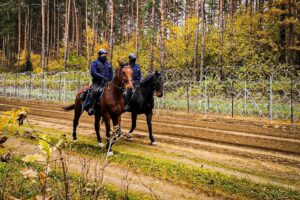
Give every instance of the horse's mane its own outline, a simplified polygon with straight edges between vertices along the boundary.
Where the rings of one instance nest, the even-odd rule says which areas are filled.
[[[147,75],[145,79],[143,79],[140,83],[141,86],[146,86],[152,79],[154,75],[155,74],[151,74]]]

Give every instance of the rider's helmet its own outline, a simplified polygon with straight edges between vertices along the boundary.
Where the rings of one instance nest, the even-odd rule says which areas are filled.
[[[132,53],[130,53],[128,57],[130,61],[136,62],[134,61],[136,61],[136,54]]]
[[[100,49],[99,48],[98,53],[99,56],[103,54],[107,54],[107,50],[105,49]]]

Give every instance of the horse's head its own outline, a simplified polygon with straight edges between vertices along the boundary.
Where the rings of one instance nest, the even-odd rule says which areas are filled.
[[[156,70],[154,74],[154,89],[156,93],[157,98],[158,97],[162,97],[163,95],[163,83],[164,85],[163,79],[163,75]]]
[[[129,89],[133,88],[133,81],[132,83],[133,75],[133,71],[131,67],[130,67],[128,63],[125,63],[119,60],[118,61],[120,66],[119,70],[118,70],[116,75],[122,83],[122,87],[125,89]]]

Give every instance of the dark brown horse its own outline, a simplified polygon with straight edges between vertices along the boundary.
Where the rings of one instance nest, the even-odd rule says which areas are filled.
[[[110,124],[110,120],[112,120],[113,126],[121,126],[121,115],[125,105],[123,94],[124,91],[133,87],[132,78],[132,69],[127,63],[125,64],[119,61],[120,67],[115,71],[115,75],[112,81],[109,82],[104,88],[102,96],[99,101],[100,106],[95,106],[95,117],[94,126],[96,133],[98,144],[100,147],[104,147],[100,134],[100,124],[101,116],[103,119],[101,120],[105,122],[107,142],[106,149],[109,149],[110,154],[112,154],[111,146],[109,146],[110,134],[111,129]],[[66,112],[74,109],[73,132],[72,136],[74,141],[77,141],[76,131],[82,111],[82,104],[85,102],[80,99],[80,95],[86,90],[90,88],[87,86],[81,89],[80,89],[76,96],[75,103],[69,106],[63,108]]]

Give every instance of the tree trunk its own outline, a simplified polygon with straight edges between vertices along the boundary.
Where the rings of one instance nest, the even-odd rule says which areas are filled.
[[[47,0],[47,44],[46,57],[45,68],[48,72],[48,63],[49,59],[50,45],[50,6],[49,1],[51,0]]]
[[[25,53],[27,56],[27,36],[28,22],[28,13],[26,8],[25,13],[25,17],[24,32],[24,47]]]
[[[55,55],[56,59],[58,59],[58,51],[60,47],[60,22],[59,24],[60,20],[60,9],[58,6],[57,13],[57,22],[58,20],[57,27],[57,34],[56,41],[57,39],[56,43],[57,41],[56,46],[57,44]]]
[[[111,13],[110,26],[110,58],[111,62],[113,58],[113,34],[114,18],[114,4],[113,0],[110,0]]]
[[[19,72],[20,66],[20,61],[21,45],[21,0],[19,0],[18,15],[18,55],[17,68],[17,72]]]
[[[160,0],[160,6],[161,28],[161,59],[160,63],[161,65],[161,69],[164,73],[165,67],[165,45],[164,41],[165,37],[165,0]]]
[[[121,36],[121,41],[122,47],[124,45],[125,29],[124,22],[125,24],[124,20],[125,22],[125,13],[124,15],[123,13],[121,18],[123,19],[121,19],[122,21]],[[124,0],[122,0],[122,4],[121,7],[122,13],[126,12],[125,11],[124,7],[125,8]]]
[[[66,71],[67,66],[67,62],[69,47],[69,25],[70,19],[69,21],[70,17],[70,6],[71,0],[66,0],[66,8],[65,25],[65,44],[64,61],[64,71]]]
[[[185,18],[184,16],[185,22],[186,23],[188,16],[189,12],[188,14],[188,0],[184,0],[184,14]]]
[[[289,25],[289,57],[288,62],[290,66],[291,64],[291,67],[294,63],[294,49],[293,51],[294,43],[294,25],[295,24],[291,23]],[[289,0],[289,15],[291,18],[294,17],[294,6],[295,8],[294,0]]]
[[[79,55],[79,32],[78,17],[78,11],[76,5],[76,0],[73,0],[73,4],[75,15],[75,21],[76,37],[76,50],[78,57]]]
[[[93,54],[95,46],[96,40],[96,26],[97,22],[96,5],[95,7],[96,3],[95,0],[93,2],[92,17],[92,31],[93,29],[92,36],[92,41],[91,54]]]
[[[139,38],[139,0],[136,0],[136,55],[138,59],[139,42],[138,40]]]
[[[150,57],[149,72],[151,73],[153,70],[154,54],[154,49],[155,33],[155,0],[152,0],[152,8],[151,15],[152,21],[151,19],[152,25],[152,35],[151,40],[150,53]]]
[[[56,27],[57,25],[55,24],[60,22],[57,22],[56,15],[56,8],[57,10],[56,5],[56,0],[54,0],[53,5],[54,3],[53,14],[53,53],[55,60],[56,58],[55,59],[56,45]]]
[[[193,65],[193,70],[195,70],[195,73],[198,67],[197,66],[198,44],[199,32],[200,16],[200,3],[199,1],[201,0],[196,0],[196,19],[197,17],[196,26],[196,30],[194,44],[194,48]]]
[[[42,42],[41,57],[41,64],[43,72],[44,74],[45,68],[45,9],[44,0],[41,0],[41,5],[42,21]]]
[[[223,31],[224,26],[223,21],[224,23],[223,6],[223,0],[219,0],[219,19],[220,35],[220,45],[222,49],[223,43],[223,35],[224,29]]]
[[[87,67],[89,70],[90,62],[90,58],[89,45],[88,30],[89,30],[88,21],[88,0],[86,0],[85,3],[86,4],[85,7],[85,16],[86,20],[85,18],[86,26],[86,44],[87,60],[88,60],[87,65],[88,65]]]
[[[205,44],[205,32],[206,26],[205,9],[205,0],[202,0],[201,10],[202,18],[202,24],[201,31],[202,29],[201,44],[202,48],[201,53],[200,70],[200,80],[204,79],[203,78],[204,61],[206,45]]]

